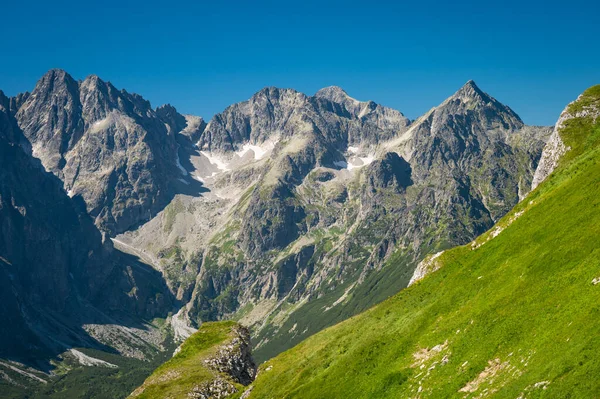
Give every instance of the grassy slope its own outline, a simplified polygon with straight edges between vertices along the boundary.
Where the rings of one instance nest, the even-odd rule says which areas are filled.
[[[230,321],[218,322],[204,323],[198,331],[185,341],[180,350],[174,357],[155,370],[142,386],[143,391],[136,390],[131,396],[139,399],[162,398],[186,398],[194,386],[213,380],[217,373],[204,366],[203,360],[215,353],[219,346],[225,343],[231,338],[232,328],[237,323]],[[243,386],[232,382],[240,390],[244,390]]]
[[[478,239],[478,243],[491,239],[474,251],[469,245],[448,251],[441,257],[442,269],[370,310],[322,332],[264,364],[252,392],[251,398],[359,398],[425,397],[572,398],[600,397],[600,354],[600,285],[593,285],[592,280],[600,275],[600,163],[600,125],[593,126],[588,119],[569,121],[560,136],[571,149],[554,174],[501,221],[499,225],[507,225],[517,212],[525,212],[494,239],[489,231]],[[599,105],[600,85],[588,90],[582,101],[570,107],[574,112],[585,102]]]

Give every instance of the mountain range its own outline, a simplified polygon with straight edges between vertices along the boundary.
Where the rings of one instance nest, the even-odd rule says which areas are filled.
[[[597,304],[600,299],[597,238],[599,232],[598,193],[600,177],[600,86],[593,86],[565,108],[554,128],[534,176],[533,190],[490,229],[469,243],[426,257],[418,266],[408,288],[356,316],[317,333],[290,349],[264,362],[257,370],[248,356],[248,348],[239,332],[244,328],[230,321],[206,323],[184,343],[180,352],[153,372],[129,397],[140,399],[169,397],[258,398],[507,398],[591,398],[599,396],[599,387],[595,378],[600,368],[597,355]],[[254,381],[239,380],[240,370],[256,376]],[[230,361],[220,362],[225,353]]]
[[[51,70],[40,79],[33,91],[10,98],[0,95],[1,203],[0,263],[2,267],[2,317],[13,322],[2,326],[0,352],[3,383],[14,388],[35,377],[54,384],[57,366],[103,362],[101,353],[147,361],[161,356],[205,322],[232,319],[250,328],[256,361],[264,361],[323,329],[378,304],[422,276],[424,257],[471,242],[503,219],[555,166],[565,146],[551,127],[528,126],[510,109],[469,81],[445,101],[412,122],[400,112],[369,101],[357,101],[339,87],[327,87],[310,96],[291,89],[265,88],[244,102],[230,106],[206,123],[201,117],[181,114],[169,104],[153,109],[148,101],[93,76],[78,82],[63,70]],[[145,376],[140,374],[131,383],[139,385]],[[133,391],[128,384],[119,395]],[[99,352],[85,356],[85,348]]]

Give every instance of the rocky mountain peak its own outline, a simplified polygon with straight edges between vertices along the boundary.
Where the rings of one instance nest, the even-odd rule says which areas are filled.
[[[343,103],[347,100],[355,100],[349,96],[345,90],[338,86],[329,86],[319,90],[315,93],[315,97],[328,99],[328,100],[339,103]]]
[[[509,107],[503,104],[479,88],[473,80],[469,80],[466,84],[461,87],[458,91],[433,110],[432,116],[436,118],[441,118],[445,121],[438,120],[436,124],[438,126],[445,124],[448,116],[455,115],[471,116],[469,118],[476,120],[481,127],[485,130],[517,130],[523,127],[524,124],[518,115]]]
[[[160,119],[168,127],[169,133],[176,132],[180,132],[186,128],[187,124],[186,118],[177,111],[175,107],[170,104],[165,104],[156,108],[155,112]]]
[[[280,88],[273,86],[267,86],[260,90],[252,96],[252,100],[263,98],[272,98],[277,99],[284,96],[289,95],[296,95],[300,93],[293,89],[284,88]]]
[[[79,195],[84,199],[89,213],[103,231],[116,232],[121,231],[147,218],[166,204],[170,195],[170,176],[181,174],[177,164],[175,133],[186,126],[185,118],[177,113],[174,109],[162,118],[152,109],[150,103],[142,97],[114,87],[110,82],[104,81],[96,75],[91,75],[78,82],[63,70],[50,70],[38,82],[32,94],[28,96],[15,115],[22,132],[30,143],[33,156],[40,159],[46,170],[51,171],[65,183],[65,189],[72,195]],[[127,196],[119,196],[118,192],[128,192]],[[15,104],[23,101],[25,97],[15,100]]]
[[[464,102],[473,102],[471,101],[479,102],[483,104],[486,104],[492,101],[492,98],[482,91],[473,80],[470,80],[464,84],[450,99],[456,100],[460,100]]]
[[[38,82],[37,85],[50,82],[71,82],[76,83],[72,76],[65,71],[61,69],[55,68],[56,69],[51,69],[42,76]]]
[[[43,75],[37,83],[29,99],[39,97],[47,98],[51,95],[66,96],[73,96],[77,93],[78,83],[73,78],[73,77],[63,70],[59,69],[52,69]]]

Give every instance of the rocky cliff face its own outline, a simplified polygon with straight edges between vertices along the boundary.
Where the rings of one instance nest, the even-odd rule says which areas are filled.
[[[31,95],[16,98],[14,102],[18,122],[25,136],[31,144],[33,155],[40,160],[46,169],[61,179],[70,196],[81,196],[85,202],[88,212],[95,220],[97,226],[110,234],[122,232],[151,217],[169,201],[172,195],[171,181],[182,174],[177,165],[177,145],[174,132],[186,125],[184,118],[172,110],[161,109],[154,111],[148,102],[138,95],[118,90],[111,84],[93,75],[78,83],[63,70],[50,70],[37,84]]]
[[[0,92],[0,251],[1,317],[4,321],[0,327],[0,357],[30,362],[43,367],[44,360],[63,351],[73,345],[102,347],[101,343],[92,338],[82,327],[86,323],[117,323],[118,314],[134,319],[164,314],[171,306],[170,295],[156,274],[112,248],[112,242],[101,235],[85,211],[85,204],[66,195],[61,180],[45,171],[39,160],[28,155],[29,146],[10,110],[11,101]],[[109,310],[114,318],[102,315]],[[136,291],[135,297],[131,296],[132,289]]]
[[[519,116],[470,82],[438,107],[411,123],[400,113],[373,103],[354,100],[338,87],[325,88],[312,97],[287,89],[265,88],[247,101],[231,106],[210,121],[199,138],[197,150],[190,152],[191,174],[208,190],[199,197],[180,196],[146,226],[118,238],[153,258],[155,266],[164,273],[177,297],[188,303],[186,312],[190,320],[212,320],[235,316],[254,328],[258,357],[270,355],[329,325],[361,310],[406,286],[419,260],[430,253],[467,242],[488,229],[529,191],[531,179],[551,129],[524,125]]]

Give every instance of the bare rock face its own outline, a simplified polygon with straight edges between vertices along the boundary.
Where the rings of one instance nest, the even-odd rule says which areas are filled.
[[[173,110],[162,109],[155,112],[148,102],[138,95],[117,90],[113,85],[93,75],[78,83],[63,70],[50,70],[38,83],[30,95],[15,102],[22,102],[16,115],[20,127],[31,144],[33,155],[40,159],[45,168],[61,179],[70,196],[78,195],[84,199],[88,212],[95,220],[97,226],[110,234],[121,232],[149,218],[167,204],[171,197],[169,181],[182,173],[176,165],[177,147],[174,131],[185,126],[185,119]]]
[[[248,329],[240,325],[236,325],[233,329],[234,336],[230,342],[219,348],[217,352],[213,357],[209,358],[204,361],[208,368],[226,374],[234,381],[243,385],[248,385],[255,379],[257,367],[252,357],[251,351],[250,334]]]
[[[186,396],[190,398],[207,399],[214,399],[225,398],[239,391],[232,383],[232,381],[246,386],[253,382],[256,375],[257,367],[251,355],[250,334],[247,328],[240,325],[235,325],[232,329],[234,336],[228,343],[218,348],[216,354],[203,361],[207,368],[227,377],[228,378],[217,377],[209,381],[204,382],[195,386]]]
[[[556,126],[548,142],[544,148],[541,158],[533,178],[531,188],[533,190],[552,173],[558,164],[560,158],[567,150],[558,133]]]
[[[350,145],[357,143],[376,143],[390,139],[407,130],[410,124],[410,120],[397,110],[382,106],[372,101],[359,101],[349,96],[342,88],[335,86],[331,86],[320,90],[315,95],[316,98],[326,99],[334,103],[341,104],[354,120],[353,126],[349,129],[348,136],[348,141]]]
[[[219,378],[216,378],[210,381],[200,384],[194,387],[187,395],[188,398],[195,399],[220,399],[225,398],[237,392],[237,388],[227,380]]]
[[[65,193],[62,183],[56,176],[45,171],[39,160],[30,156],[28,144],[10,110],[10,101],[0,91],[0,287],[0,316],[4,322],[0,327],[0,357],[17,359],[37,366],[72,345],[97,347],[101,346],[81,328],[84,323],[97,322],[101,324],[117,323],[103,313],[109,311],[132,317],[151,317],[166,313],[171,307],[170,294],[157,274],[143,268],[114,249],[110,240],[106,240],[85,211],[85,204],[76,198],[72,199]],[[135,299],[128,295],[133,289],[136,293]]]
[[[412,170],[410,164],[395,152],[388,152],[383,156],[381,160],[374,161],[368,168],[367,172],[369,185],[373,191],[380,189],[384,189],[392,187],[399,192],[414,183],[411,177]]]

